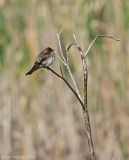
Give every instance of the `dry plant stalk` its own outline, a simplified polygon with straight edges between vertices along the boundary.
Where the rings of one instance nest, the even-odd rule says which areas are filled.
[[[66,67],[71,79],[75,89],[73,89],[71,85],[69,83],[65,78],[63,74],[63,72],[60,65],[61,76],[56,72],[50,68],[48,66],[47,69],[53,73],[58,77],[63,80],[70,89],[74,94],[80,103],[82,107],[86,130],[88,139],[88,143],[91,157],[92,160],[96,160],[95,156],[93,143],[92,138],[90,122],[90,120],[87,108],[87,91],[88,73],[86,60],[86,56],[94,43],[99,37],[110,38],[117,41],[121,41],[120,40],[115,38],[111,36],[103,35],[97,35],[94,39],[89,46],[87,50],[84,54],[79,44],[75,35],[73,35],[73,37],[75,41],[75,43],[71,43],[65,51],[67,53],[67,57],[65,59],[61,45],[60,36],[61,33],[63,29],[62,29],[58,35],[57,33],[58,45],[59,43],[60,54],[61,56],[58,55],[58,57],[60,60],[64,65]],[[84,102],[82,102],[82,99],[79,92],[77,85],[70,68],[69,66],[68,51],[73,45],[77,45],[76,46],[80,54],[82,62],[83,73],[84,79]]]

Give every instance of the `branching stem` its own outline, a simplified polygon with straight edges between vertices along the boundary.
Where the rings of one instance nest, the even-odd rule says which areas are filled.
[[[120,39],[116,39],[116,38],[112,36],[102,35],[97,35],[91,43],[86,52],[84,56],[85,58],[88,53],[90,49],[94,43],[97,39],[98,38],[100,37],[114,39],[112,40],[120,41]]]

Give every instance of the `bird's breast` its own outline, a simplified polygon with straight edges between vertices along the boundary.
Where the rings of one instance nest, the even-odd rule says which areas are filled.
[[[46,60],[45,67],[47,67],[51,65],[54,61],[55,59],[55,55],[54,54]]]

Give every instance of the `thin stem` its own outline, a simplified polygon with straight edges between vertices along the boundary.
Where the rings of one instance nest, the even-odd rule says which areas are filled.
[[[71,43],[65,51],[68,52],[71,47],[72,46],[77,44],[75,43]]]
[[[66,79],[57,73],[53,70],[51,68],[47,67],[47,69],[53,73],[58,77],[64,81],[74,94],[79,101],[81,105],[83,110],[84,110],[84,105],[82,101],[79,97],[78,95],[69,83]]]
[[[69,66],[69,59],[68,52],[66,52],[67,54],[67,63]]]
[[[60,69],[62,77],[64,77],[61,65],[60,64]]]
[[[69,64],[69,58],[67,49],[67,45],[66,44],[66,49],[63,50],[66,52],[66,59],[68,66]]]
[[[76,43],[76,45],[78,49],[81,56],[83,56],[84,55],[80,46],[75,35],[73,33],[73,37]]]
[[[84,56],[85,58],[88,53],[90,49],[94,43],[97,39],[97,38],[101,37],[108,38],[118,41],[120,41],[120,39],[116,39],[116,38],[112,36],[102,35],[97,35],[91,43],[86,52]]]
[[[76,43],[77,49],[78,49],[81,56],[82,62],[83,71],[84,77],[84,108],[83,112],[84,118],[86,129],[88,140],[89,148],[91,156],[91,159],[94,160],[96,159],[95,156],[94,150],[92,137],[91,130],[90,121],[88,112],[87,107],[87,89],[88,73],[86,59],[84,56],[83,52],[79,44],[75,35],[73,35],[74,38]]]
[[[59,37],[60,35],[63,30],[63,28],[62,28],[59,33]]]
[[[79,98],[82,100],[80,94],[76,83],[73,76],[70,68],[68,63],[67,62],[67,61],[64,56],[63,53],[63,51],[61,46],[60,37],[58,33],[57,35],[58,42],[60,50],[60,51],[63,61],[66,65],[65,65],[71,78],[76,90],[76,94],[77,93]]]
[[[60,41],[60,37],[58,36],[61,34],[57,34],[57,38],[59,46],[60,52],[64,62],[66,62],[65,57],[64,57],[61,45]]]
[[[58,55],[57,55],[61,62],[66,66],[66,65],[62,58]]]

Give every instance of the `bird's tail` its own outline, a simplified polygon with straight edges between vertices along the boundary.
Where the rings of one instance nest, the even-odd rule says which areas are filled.
[[[35,71],[39,69],[39,67],[34,65],[30,71],[25,74],[26,76],[29,75],[30,75]]]

